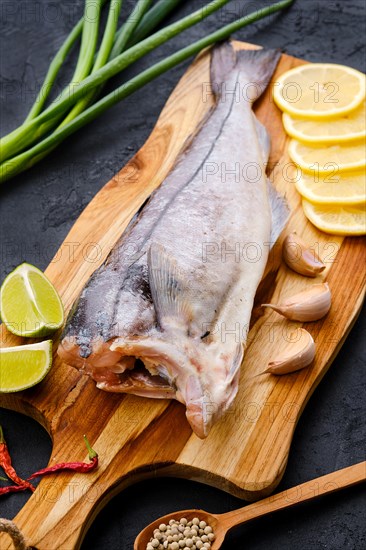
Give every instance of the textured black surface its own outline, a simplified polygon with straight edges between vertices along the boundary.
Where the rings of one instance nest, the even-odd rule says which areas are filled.
[[[71,138],[38,166],[6,184],[0,189],[1,281],[8,272],[24,260],[45,268],[82,210],[99,189],[110,179],[143,144],[172,89],[189,63],[185,63],[140,91]],[[279,489],[284,489],[364,459],[365,416],[364,347],[365,322],[360,317],[328,373],[309,402],[296,429],[286,472]],[[5,134],[22,122],[54,53],[82,12],[82,1],[21,0],[17,2],[3,0],[0,4],[1,26],[1,133]],[[310,60],[343,63],[365,71],[365,0],[331,1],[298,0],[290,11],[238,32],[234,37],[267,46],[279,47],[290,54]],[[262,519],[234,531],[222,548],[240,550],[246,548],[262,550],[270,547],[274,550],[360,549],[366,547],[363,487],[358,487]],[[144,482],[131,487],[113,499],[101,513],[87,535],[82,549],[112,549],[129,550],[138,531],[155,518],[172,510],[194,507],[220,513],[241,506],[241,501],[214,489],[192,482],[162,479]],[[18,470],[24,476],[47,463],[51,450],[51,443],[46,433],[33,421],[16,413],[0,410],[0,422],[3,426]],[[138,64],[139,69],[225,22],[254,9],[254,5],[266,2],[232,1],[222,12],[156,51]],[[24,492],[0,500],[0,516],[13,517],[29,497]],[[67,82],[76,56],[72,56],[58,83],[58,89]],[[176,15],[187,13],[204,2],[190,0]],[[125,9],[134,3],[125,1]]]

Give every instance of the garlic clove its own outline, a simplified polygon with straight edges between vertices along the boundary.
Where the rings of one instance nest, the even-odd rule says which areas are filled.
[[[299,274],[311,277],[315,277],[324,270],[326,266],[320,259],[315,252],[311,250],[305,242],[294,232],[286,237],[283,243],[283,258],[288,267]]]
[[[329,312],[331,305],[331,292],[328,283],[319,284],[313,285],[307,289],[288,298],[279,304],[262,304],[262,307],[268,307],[287,318],[288,319],[301,322],[307,322],[316,321],[322,318]]]
[[[315,344],[313,339],[309,332],[304,329],[299,329],[299,338],[294,342],[287,342],[280,354],[277,358],[269,363],[267,370],[263,372],[277,375],[281,375],[291,373],[304,368],[311,364],[315,356]]]

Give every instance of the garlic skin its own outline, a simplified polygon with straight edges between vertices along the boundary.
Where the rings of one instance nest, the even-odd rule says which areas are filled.
[[[325,265],[316,254],[315,252],[310,250],[307,244],[294,231],[284,239],[283,246],[283,258],[288,267],[299,274],[310,277],[315,277],[325,269]]]
[[[299,329],[300,333],[299,339],[295,342],[287,342],[280,354],[277,358],[269,363],[267,370],[263,372],[278,375],[282,375],[294,372],[302,369],[310,365],[314,359],[315,355],[315,344],[313,339],[309,332],[304,329]]]
[[[288,298],[279,304],[262,304],[262,307],[268,307],[287,318],[288,319],[301,322],[310,322],[319,320],[329,312],[331,305],[331,292],[328,283],[323,283],[314,285],[313,285],[307,289]]]

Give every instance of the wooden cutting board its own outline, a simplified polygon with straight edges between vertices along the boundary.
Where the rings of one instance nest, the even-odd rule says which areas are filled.
[[[255,375],[263,371],[269,359],[275,355],[278,341],[288,336],[289,330],[301,325],[287,322],[276,313],[254,308],[248,346],[243,364],[239,392],[234,406],[214,428],[207,439],[202,441],[193,434],[186,420],[184,406],[174,401],[149,399],[117,394],[110,394],[97,390],[93,381],[75,369],[62,363],[56,355],[57,343],[55,338],[54,367],[41,385],[17,394],[0,395],[0,405],[30,415],[44,425],[52,437],[53,447],[50,463],[73,460],[88,460],[82,437],[85,432],[100,456],[100,467],[89,475],[67,473],[43,480],[15,520],[30,544],[41,550],[79,548],[86,531],[98,512],[114,495],[133,482],[153,476],[177,476],[197,480],[218,487],[244,499],[256,500],[272,492],[283,475],[295,426],[308,399],[330,366],[360,311],[365,289],[364,239],[329,236],[316,230],[305,218],[292,181],[292,167],[286,152],[287,139],[282,126],[280,111],[275,107],[269,90],[256,106],[256,113],[272,135],[272,149],[269,165],[270,180],[286,197],[292,209],[288,230],[295,230],[319,252],[327,267],[317,282],[328,280],[333,296],[332,310],[324,320],[306,325],[316,341],[317,351],[315,365],[300,372],[281,377]],[[195,60],[170,96],[149,139],[134,157],[94,198],[76,222],[46,272],[60,293],[67,311],[93,272],[104,260],[137,209],[168,174],[185,142],[211,106],[210,100],[203,101],[202,92],[209,81],[209,53],[205,52]],[[273,301],[301,290],[315,281],[297,275],[280,263],[280,242],[270,257],[266,273],[258,292],[256,303]],[[283,55],[274,78],[304,61]],[[23,343],[3,329],[1,345],[6,346]],[[1,549],[12,548],[7,538],[0,537]],[[235,48],[255,48],[248,44],[235,42]]]

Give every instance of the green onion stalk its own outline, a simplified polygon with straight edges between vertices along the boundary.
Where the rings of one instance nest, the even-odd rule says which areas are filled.
[[[108,60],[112,50],[115,35],[118,23],[118,19],[122,4],[122,0],[111,0],[107,23],[101,45],[92,68],[91,75],[104,66]],[[62,121],[61,126],[66,124],[86,108],[92,100],[94,96],[94,90],[92,92],[79,101],[73,108],[64,120]],[[150,0],[145,0],[145,3],[150,3]]]
[[[115,34],[122,2],[122,0],[111,0],[107,24],[101,46],[96,56],[96,50],[101,12],[103,5],[103,0],[86,0],[83,19],[81,44],[78,59],[71,82],[73,86],[80,82],[90,74],[92,67],[99,68],[104,65],[108,58],[113,45],[113,38]],[[43,126],[43,132],[47,133],[53,129],[63,117],[62,113]],[[37,117],[33,114],[40,108],[36,101],[23,126]],[[0,142],[1,151],[0,158],[4,155],[6,156],[6,150]],[[56,98],[55,103],[69,89],[69,87]],[[82,110],[76,110],[76,114]]]
[[[139,0],[136,4],[134,9],[131,13],[128,19],[116,35],[114,45],[111,53],[110,60],[116,57],[124,51],[129,40],[146,13],[152,2],[152,0]],[[147,33],[142,38],[146,37],[152,29],[148,29]]]
[[[84,21],[84,17],[82,17],[75,26],[69,35],[65,40],[61,47],[53,59],[50,65],[44,81],[28,115],[26,121],[36,117],[41,111],[49,95],[53,85],[60,70],[69,52],[83,31]],[[101,5],[103,6],[107,0],[102,0]]]
[[[110,61],[94,73],[85,78],[82,82],[72,82],[71,87],[63,91],[49,107],[35,118],[27,122],[3,138],[0,143],[0,158],[1,162],[13,157],[22,150],[36,142],[48,132],[54,124],[51,119],[58,121],[59,116],[63,114],[87,93],[97,86],[102,84],[154,49],[190,27],[200,22],[226,4],[230,0],[213,0],[203,9],[199,9],[195,12],[164,28],[130,48]]]
[[[182,0],[159,0],[152,8],[147,11],[153,0],[138,0],[126,23],[119,29],[115,36],[113,48],[109,56],[109,60],[113,59],[122,53],[123,51],[137,42],[147,37],[152,30],[160,24],[163,20]],[[88,101],[84,97],[82,101],[85,109],[98,96],[103,87],[102,85],[94,89],[88,96]],[[93,68],[94,73],[99,67]]]
[[[107,60],[107,52],[111,51],[108,60],[112,59],[121,53],[126,48],[126,44],[132,44],[132,34],[134,43],[137,35],[139,39],[145,38],[153,28],[157,26],[182,0],[160,0],[147,12],[152,0],[138,0],[126,23],[125,23],[116,34],[116,26],[121,5],[111,4],[109,16],[104,35],[101,47],[92,70],[94,72],[104,65]],[[99,96],[103,86],[99,86],[78,102],[68,114],[65,119],[61,122],[60,126],[64,126],[86,108]],[[55,59],[57,59],[63,52],[65,44],[74,37],[76,31],[80,25],[80,21],[67,39]],[[34,117],[40,111],[36,108],[40,97],[41,91],[26,121]],[[56,146],[53,146],[48,149],[43,151],[42,155],[37,157],[37,162],[49,154]],[[53,82],[47,82],[47,75],[43,88],[48,90],[49,85]],[[114,48],[110,51],[110,46],[112,40]],[[102,4],[107,1],[103,0]]]
[[[37,96],[25,121],[35,118],[41,111],[50,93],[57,76],[69,52],[81,34],[85,18],[81,18],[72,30],[53,59],[51,63],[43,83]],[[136,22],[138,22],[138,14],[141,13],[142,18],[127,45],[130,46],[148,36],[151,31],[163,21],[163,19],[183,0],[159,0],[145,15],[140,10],[140,2],[138,2],[135,9],[130,16],[133,21],[133,14],[136,13]],[[109,58],[111,59],[122,53],[124,42],[120,37],[121,34],[126,32],[123,25],[116,34],[114,38],[115,43]],[[103,7],[108,0],[102,0]]]
[[[70,135],[96,118],[106,110],[167,71],[200,52],[203,49],[219,41],[227,39],[231,34],[244,27],[261,19],[290,6],[294,0],[282,0],[271,5],[260,9],[227,25],[186,47],[178,51],[150,67],[125,83],[89,107],[62,127],[58,128],[50,135],[26,151],[8,160],[0,165],[0,183],[7,180],[37,163],[48,149],[53,148],[59,144]],[[103,71],[107,65],[101,71],[95,73],[84,80],[76,90],[74,96],[67,98],[62,98],[58,105],[51,105],[44,119],[58,113],[58,108],[63,109],[81,98],[84,93],[101,84],[115,74],[115,65],[109,65],[108,70]],[[126,53],[134,49],[130,48]]]
[[[79,82],[85,78],[90,72],[94,57],[97,43],[101,9],[106,0],[86,0],[85,4],[84,15],[67,38],[52,62],[44,82],[34,103],[26,119],[25,123],[35,118],[41,111],[63,62],[72,46],[81,33],[82,34],[80,50],[75,70],[71,82]]]

